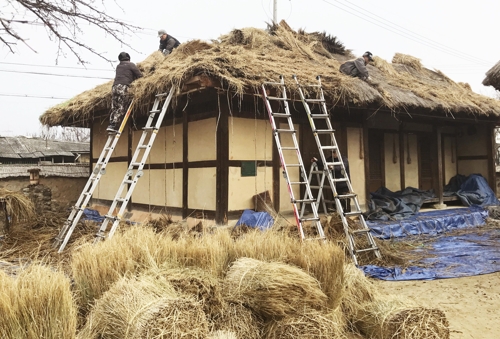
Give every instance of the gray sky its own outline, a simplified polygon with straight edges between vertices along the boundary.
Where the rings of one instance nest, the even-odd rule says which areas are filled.
[[[335,36],[358,56],[367,50],[390,62],[395,53],[409,54],[421,59],[425,67],[442,71],[453,80],[469,83],[476,92],[490,96],[496,96],[495,90],[481,85],[485,72],[500,59],[500,45],[496,39],[500,9],[500,3],[492,0],[478,0],[473,2],[464,0],[422,0],[416,1],[394,0],[278,0],[278,20],[285,19],[293,29],[302,28],[309,32],[324,31]],[[92,63],[85,70],[69,52],[56,64],[56,44],[48,38],[44,26],[26,26],[20,25],[15,27],[19,33],[29,37],[29,43],[37,53],[21,45],[15,46],[15,54],[10,53],[5,46],[0,48],[0,136],[8,136],[32,134],[39,131],[38,117],[48,108],[114,77],[116,62],[112,65],[87,53],[83,53],[84,58]],[[131,54],[133,63],[141,61],[158,47],[157,29],[162,28],[182,42],[194,39],[208,40],[217,38],[235,28],[251,27],[266,28],[266,22],[271,22],[273,0],[219,0],[145,1],[119,0],[120,7],[108,0],[108,13],[116,16],[131,24],[141,27],[142,31],[126,39],[136,51],[125,48],[102,33],[84,25],[81,40],[114,60],[123,49]],[[43,75],[34,73],[45,73],[62,75]]]

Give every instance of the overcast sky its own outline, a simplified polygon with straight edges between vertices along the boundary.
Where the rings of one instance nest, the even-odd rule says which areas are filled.
[[[453,80],[469,83],[476,92],[493,97],[497,95],[491,87],[487,88],[481,85],[485,72],[500,59],[500,44],[497,40],[500,3],[492,0],[477,0],[473,2],[464,0],[425,0],[413,1],[391,0],[278,0],[278,21],[284,18],[293,29],[304,28],[307,32],[324,31],[335,36],[358,56],[367,50],[390,62],[395,53],[404,53],[420,58],[425,67],[442,71]],[[4,45],[0,49],[0,136],[26,135],[39,132],[38,117],[47,109],[101,83],[113,78],[116,62],[112,65],[94,56],[83,53],[84,58],[90,62],[86,69],[79,65],[76,58],[68,52],[56,65],[56,44],[49,39],[43,26],[17,25],[16,30],[22,35],[29,38],[29,44],[37,53],[21,45],[14,46],[15,54],[10,53]],[[136,51],[125,48],[102,33],[82,25],[84,32],[80,39],[113,60],[123,49],[131,54],[133,63],[141,60],[158,48],[157,30],[162,28],[182,42],[194,39],[211,40],[236,28],[252,27],[263,28],[272,20],[273,0],[219,0],[145,1],[119,0],[120,9],[116,4],[108,0],[108,13],[118,17],[131,24],[141,27],[141,31],[126,39]],[[9,12],[2,8],[3,15]],[[26,19],[34,19],[27,14]]]

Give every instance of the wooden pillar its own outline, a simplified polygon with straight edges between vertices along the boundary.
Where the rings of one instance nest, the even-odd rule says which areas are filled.
[[[227,224],[228,200],[229,178],[229,135],[228,131],[229,123],[229,104],[225,97],[220,97],[220,109],[216,134],[216,203],[215,222],[220,225]],[[218,96],[225,96],[226,92],[220,92]]]
[[[369,137],[368,128],[365,120],[363,123],[362,129],[361,133],[363,133],[363,138],[364,160],[365,182],[365,191],[366,201],[365,203],[367,207],[370,199],[370,195],[369,184],[370,180],[369,155]]]
[[[94,135],[94,121],[92,120],[90,124],[90,138],[89,161],[89,178],[91,174],[92,176],[93,170],[93,153]]]
[[[130,166],[131,160],[132,162],[133,152],[133,130],[132,125],[129,121],[127,124],[128,125],[127,132],[127,166]],[[132,211],[133,207],[133,193],[130,197],[129,202],[127,205],[127,211]],[[127,183],[127,190],[129,190],[131,186],[130,182],[128,185]],[[149,168],[148,170],[150,174],[151,173]]]
[[[435,127],[436,152],[436,156],[437,172],[436,179],[437,177],[437,193],[439,201],[438,204],[439,204],[438,208],[443,207],[444,202],[443,199],[443,163],[442,148],[442,144],[441,127]]]
[[[182,141],[183,147],[183,151],[182,160],[183,164],[182,179],[183,184],[182,187],[182,216],[184,219],[188,217],[188,176],[189,172],[188,163],[188,114],[187,110],[182,112],[183,122],[183,137]]]
[[[399,152],[400,172],[400,182],[401,190],[403,190],[406,188],[405,177],[405,149],[404,132],[403,127],[404,126],[400,125],[399,132]],[[409,139],[406,141],[409,142]]]
[[[496,126],[495,125],[491,126],[488,126],[487,129],[488,136],[487,137],[489,141],[487,141],[488,166],[488,180],[489,184],[496,196],[498,194],[497,190],[496,179],[496,172],[495,155],[496,149],[495,134],[495,130]]]

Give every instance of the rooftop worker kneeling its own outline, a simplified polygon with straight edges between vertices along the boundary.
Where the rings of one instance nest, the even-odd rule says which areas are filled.
[[[159,51],[161,51],[165,56],[171,53],[173,49],[179,47],[180,43],[177,39],[172,36],[167,34],[168,33],[164,30],[162,29],[158,31],[158,36],[160,39]]]
[[[373,57],[372,53],[368,51],[363,54],[363,56],[356,59],[350,60],[345,62],[340,66],[339,71],[344,74],[349,75],[353,77],[358,77],[363,80],[370,80],[369,74],[366,66],[369,62],[373,61]]]

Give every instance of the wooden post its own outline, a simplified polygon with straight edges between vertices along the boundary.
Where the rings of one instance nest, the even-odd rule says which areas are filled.
[[[187,110],[182,112],[183,122],[183,135],[182,139],[183,149],[183,169],[182,174],[183,172],[182,181],[183,182],[182,189],[182,216],[184,219],[188,217],[188,176],[189,172],[188,163],[188,114]]]
[[[435,208],[440,209],[445,207],[443,197],[443,165],[442,148],[442,144],[441,127],[435,127],[436,145],[436,153],[437,157],[436,161],[437,165],[437,193],[439,201]]]
[[[400,171],[400,182],[401,190],[404,190],[406,185],[405,180],[405,151],[404,134],[402,126],[400,124],[399,133],[399,151]]]
[[[217,166],[216,171],[216,203],[215,220],[217,224],[222,225],[227,224],[228,200],[229,178],[229,120],[229,104],[225,98],[221,98],[220,103],[221,101],[220,110],[220,115],[216,133],[216,162]],[[226,95],[222,92],[216,95]]]

